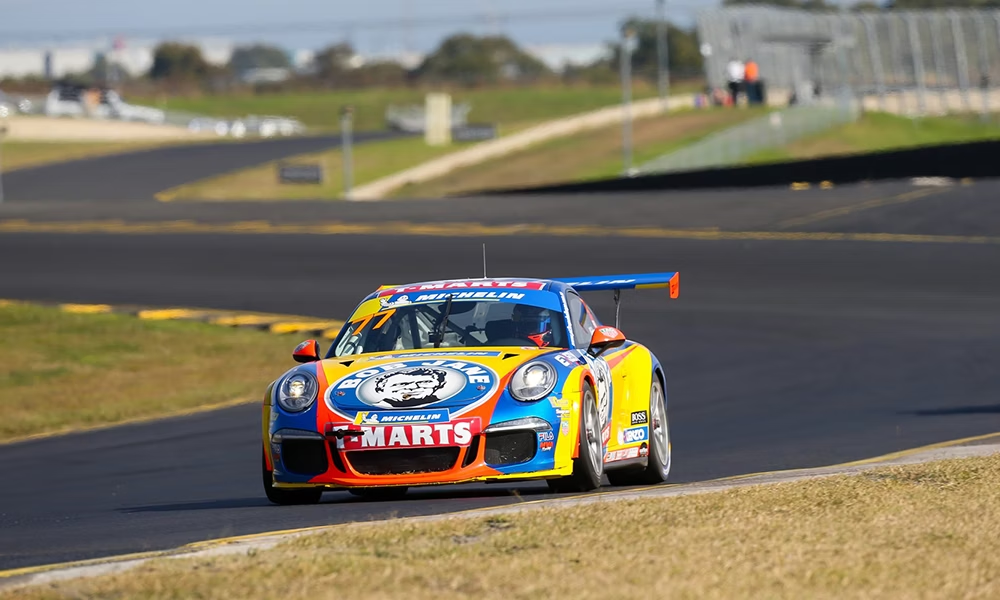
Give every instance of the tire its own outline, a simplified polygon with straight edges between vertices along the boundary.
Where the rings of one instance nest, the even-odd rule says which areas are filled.
[[[272,472],[267,470],[266,460],[262,452],[262,483],[268,500],[274,504],[281,505],[298,505],[315,504],[319,503],[323,492],[321,488],[309,489],[284,489],[273,487],[273,481]]]
[[[616,486],[620,486],[660,484],[667,480],[671,465],[671,448],[665,400],[661,385],[655,375],[650,391],[649,418],[649,452],[647,465],[644,469],[612,471],[608,473],[609,481]]]
[[[579,430],[579,456],[573,461],[573,475],[548,481],[549,488],[555,493],[588,492],[600,488],[603,474],[604,451],[600,420],[593,388],[589,386],[584,390],[581,406],[581,422]]]
[[[371,501],[385,501],[402,499],[407,492],[408,487],[403,486],[399,487],[370,488],[348,489],[349,494]]]

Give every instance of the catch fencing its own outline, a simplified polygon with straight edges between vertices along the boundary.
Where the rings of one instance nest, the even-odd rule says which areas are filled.
[[[879,109],[912,114],[935,114],[978,111],[985,113],[1000,109],[1000,10],[887,11],[867,13],[817,12],[756,6],[701,11],[697,20],[709,85],[719,88],[726,87],[726,64],[732,59],[755,59],[769,90],[789,94],[794,91],[819,90],[821,95],[843,91]]]
[[[823,102],[810,105],[800,105],[773,112],[767,115],[721,131],[683,148],[642,165],[639,170],[642,174],[652,174],[694,170],[736,165],[758,152],[783,146],[794,141],[840,125],[852,122],[858,118],[859,108],[856,102]]]

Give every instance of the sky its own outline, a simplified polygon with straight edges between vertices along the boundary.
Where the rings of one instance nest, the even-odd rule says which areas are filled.
[[[277,44],[290,49],[315,49],[347,39],[361,51],[374,53],[429,50],[446,35],[462,30],[480,34],[503,33],[526,45],[561,45],[598,44],[613,38],[622,19],[632,15],[652,16],[656,0],[350,0],[47,0],[0,0],[0,47],[32,47],[98,39],[121,34],[127,43],[129,39],[222,38],[242,43],[257,41]],[[671,19],[691,25],[695,10],[715,6],[719,0],[666,0]]]

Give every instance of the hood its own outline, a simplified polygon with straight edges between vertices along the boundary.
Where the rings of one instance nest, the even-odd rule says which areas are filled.
[[[328,408],[351,421],[361,412],[376,411],[422,411],[446,409],[451,418],[472,410],[495,397],[506,381],[509,374],[527,361],[558,350],[532,348],[499,347],[495,348],[418,350],[373,354],[324,360],[321,365],[328,386],[323,395]]]

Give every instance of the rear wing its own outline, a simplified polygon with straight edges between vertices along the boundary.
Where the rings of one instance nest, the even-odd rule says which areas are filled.
[[[561,282],[581,292],[612,290],[669,288],[670,298],[674,299],[679,297],[679,272],[666,272],[660,273],[617,275],[553,279],[553,281]]]

